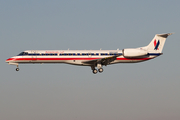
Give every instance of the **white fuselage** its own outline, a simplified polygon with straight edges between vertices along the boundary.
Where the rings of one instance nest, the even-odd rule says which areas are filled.
[[[132,58],[125,58],[122,54],[122,50],[26,50],[28,51],[24,51],[24,54],[20,54],[11,58],[10,58],[5,61],[9,63],[10,64],[34,63],[64,63],[76,65],[92,66],[86,63],[82,63],[85,61],[93,60],[98,59],[109,57],[116,55],[120,55],[110,64],[121,63],[132,63],[145,61],[153,58],[160,55],[159,53],[154,53],[146,55],[147,56]],[[25,54],[26,53],[28,54]]]

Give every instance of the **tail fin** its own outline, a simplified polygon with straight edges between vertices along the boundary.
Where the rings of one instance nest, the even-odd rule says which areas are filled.
[[[148,46],[145,47],[145,50],[146,48],[148,52],[153,51],[157,51],[158,53],[162,53],[163,47],[165,43],[166,39],[168,36],[174,34],[172,33],[169,33],[165,34],[156,34],[155,36]]]

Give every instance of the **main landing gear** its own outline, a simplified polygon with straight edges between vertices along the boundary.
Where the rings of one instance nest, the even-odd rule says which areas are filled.
[[[99,68],[101,69],[96,70],[98,69],[93,69],[92,71],[95,75],[99,70],[99,73],[102,73],[103,72],[103,68]]]
[[[99,73],[102,73],[103,71],[102,65],[101,64],[97,64],[98,71],[96,68],[95,70],[95,66],[91,66],[92,71],[95,75],[99,70]]]
[[[97,69],[92,70],[93,73],[96,74],[98,72]]]
[[[103,72],[103,68],[98,69],[99,72],[102,73]]]

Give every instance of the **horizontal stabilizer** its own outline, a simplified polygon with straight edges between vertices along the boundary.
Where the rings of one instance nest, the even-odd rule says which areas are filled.
[[[166,34],[157,34],[157,36],[161,37],[166,38],[171,35],[175,33],[168,33]]]

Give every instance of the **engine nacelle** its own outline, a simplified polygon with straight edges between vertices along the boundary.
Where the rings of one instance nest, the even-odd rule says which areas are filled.
[[[131,58],[144,56],[148,54],[148,52],[144,50],[138,49],[123,49],[122,52],[123,56],[127,58]]]

